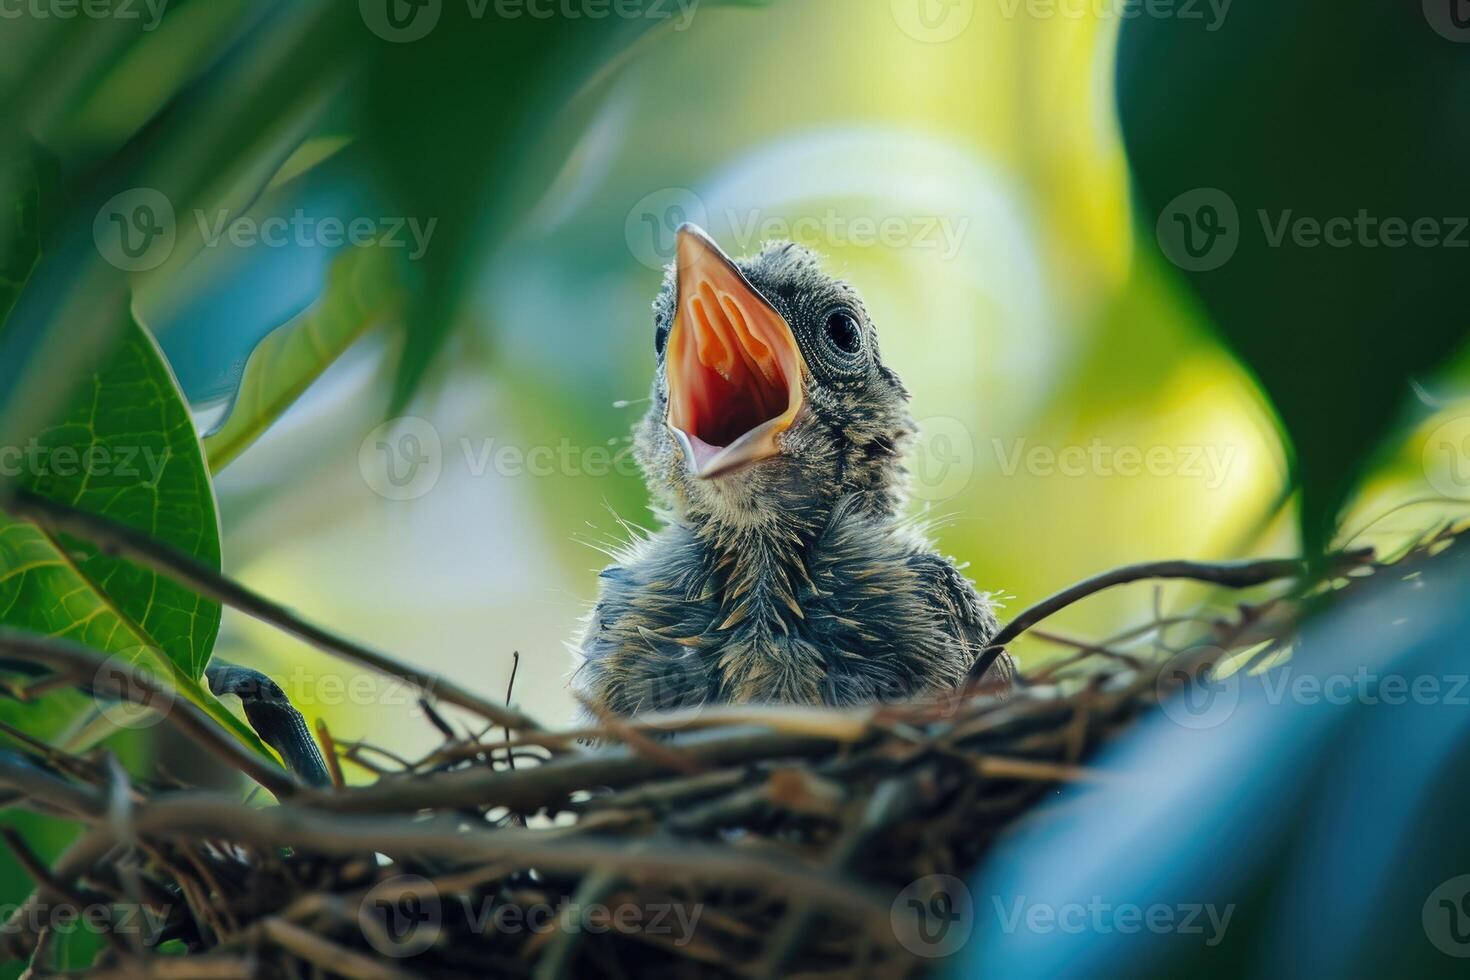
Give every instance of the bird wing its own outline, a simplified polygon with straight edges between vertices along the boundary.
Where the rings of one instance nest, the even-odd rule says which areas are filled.
[[[999,626],[987,597],[979,593],[971,581],[963,575],[952,561],[933,553],[923,553],[910,557],[911,567],[919,576],[931,598],[935,601],[948,627],[947,632],[959,638],[966,647],[963,666],[966,671],[986,648]],[[1016,666],[1009,652],[1002,652],[987,671],[982,683],[988,687],[996,687],[1001,694],[1009,693],[1014,683]]]

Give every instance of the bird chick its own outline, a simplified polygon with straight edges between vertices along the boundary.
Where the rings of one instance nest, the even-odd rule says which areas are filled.
[[[656,370],[649,410],[635,429],[635,452],[665,526],[630,545],[601,576],[601,595],[587,622],[573,687],[593,709],[625,715],[718,703],[859,704],[943,693],[956,689],[998,626],[987,599],[900,514],[906,498],[905,448],[916,432],[905,387],[880,358],[874,326],[854,288],[823,273],[816,254],[793,243],[768,244],[757,256],[732,261],[701,229],[687,224],[678,231],[676,256],[654,305]],[[1008,692],[1015,666],[1004,653],[983,678],[990,689]]]

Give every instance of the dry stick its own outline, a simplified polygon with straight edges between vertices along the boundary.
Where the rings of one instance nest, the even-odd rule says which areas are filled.
[[[828,866],[835,873],[844,874],[877,834],[883,831],[900,818],[914,811],[918,795],[914,779],[890,778],[879,784],[868,800],[862,814],[854,824],[843,829],[828,857]],[[786,974],[789,962],[798,951],[817,909],[808,901],[792,901],[786,915],[778,925],[763,957],[752,972],[756,975],[776,978]]]
[[[618,885],[620,877],[600,868],[595,868],[582,879],[570,903],[570,907],[578,917],[576,923],[563,925],[558,916],[558,923],[562,928],[549,937],[541,952],[533,973],[533,980],[555,980],[572,974],[570,969],[576,957],[586,925],[586,918],[591,907],[600,904]]]
[[[632,727],[606,707],[578,694],[577,699],[582,706],[592,714],[624,744],[632,750],[669,769],[685,775],[695,775],[708,770],[707,766],[686,757],[677,751]]]
[[[38,934],[37,941],[24,971],[19,975],[18,980],[32,980],[54,974],[58,960],[55,954],[57,931],[48,925],[43,927]],[[50,968],[45,967],[47,963],[51,964]]]
[[[186,957],[157,957],[144,961],[131,960],[115,968],[90,969],[77,973],[54,974],[59,977],[93,980],[251,980],[261,975],[255,961],[249,958],[190,955]]]
[[[94,827],[70,844],[50,868],[51,879],[59,883],[70,882],[96,865],[117,843],[107,827]],[[23,958],[29,955],[37,942],[36,925],[47,916],[40,914],[46,905],[38,889],[32,892],[25,902],[14,908],[0,929],[0,950],[12,958]]]
[[[68,883],[60,881],[29,847],[19,833],[13,828],[0,829],[0,834],[15,860],[37,885],[31,899],[53,908],[70,908],[80,914],[90,903],[71,888]],[[129,950],[120,937],[111,928],[102,928],[102,935],[111,948],[118,953],[127,954]],[[111,926],[111,916],[109,912],[105,925]],[[38,941],[44,937],[44,931],[37,937]]]
[[[1299,559],[1268,559],[1253,561],[1209,563],[1179,560],[1141,563],[1122,567],[1092,577],[1063,590],[1030,607],[1013,619],[995,635],[970,670],[970,682],[979,682],[1007,645],[1031,627],[1079,600],[1114,586],[1150,579],[1186,579],[1232,588],[1246,588],[1288,578],[1298,578],[1307,573],[1307,564]],[[1372,548],[1337,555],[1334,563],[1351,567],[1372,559]]]
[[[625,745],[604,750],[560,757],[537,766],[513,771],[476,767],[416,777],[389,779],[343,792],[303,791],[297,798],[321,811],[370,813],[409,812],[434,808],[504,807],[525,812],[563,803],[576,790],[604,787],[620,789],[670,772],[670,767]],[[806,758],[830,754],[843,744],[840,738],[780,733],[753,728],[735,728],[729,730],[697,733],[689,738],[672,740],[669,745],[692,762],[713,768],[775,758]]]
[[[1090,783],[1111,781],[1116,774],[1076,765],[1038,760],[983,755],[974,757],[969,761],[980,776],[1001,779],[1016,779],[1029,781]]]
[[[542,831],[513,828],[490,831],[466,831],[447,821],[426,821],[407,817],[371,818],[322,813],[290,804],[253,810],[218,794],[175,794],[167,800],[141,806],[135,813],[132,828],[141,837],[224,837],[233,842],[271,848],[288,844],[299,851],[343,858],[376,852],[475,862],[507,862],[552,872],[585,873],[594,867],[642,878],[685,880],[693,878],[729,885],[768,889],[789,899],[805,899],[850,917],[871,929],[887,929],[891,902],[851,878],[826,873],[789,858],[779,859],[711,845],[668,842],[650,850],[629,849],[625,840],[553,837]]]
[[[109,679],[118,679],[117,693],[122,699],[152,708],[161,700],[166,709],[163,713],[171,722],[223,761],[238,769],[279,798],[289,796],[300,788],[300,784],[282,768],[251,751],[196,705],[160,687],[153,680],[120,659],[105,660],[93,650],[66,641],[8,629],[0,629],[0,652],[30,662],[59,666],[81,678],[96,678],[105,665]]]
[[[84,759],[55,747],[5,722],[0,719],[0,733],[8,736],[29,749],[37,756],[43,758],[48,765],[66,774],[83,779],[89,778],[96,768]]]
[[[79,819],[94,820],[102,813],[106,805],[105,796],[96,787],[69,782],[49,773],[28,761],[22,761],[7,753],[0,755],[0,785],[14,788],[30,800],[38,802],[53,810],[69,814]]]
[[[318,648],[406,682],[442,700],[475,713],[504,727],[536,731],[542,727],[527,715],[480,697],[433,672],[413,668],[391,657],[316,626],[285,607],[250,590],[186,554],[133,529],[19,489],[3,503],[8,513],[94,543],[104,554],[124,558],[148,568],[200,594],[292,634]]]
[[[345,784],[334,738],[331,734],[325,719],[318,718],[316,724],[316,733],[322,747],[334,788],[339,789],[344,788]]]
[[[513,661],[505,698],[508,707],[511,703],[520,660],[519,651],[513,651]],[[508,748],[506,752],[507,764],[511,770],[515,770],[515,753],[513,748]],[[505,738],[508,743],[511,739],[511,729],[505,728]]]
[[[323,970],[356,980],[413,980],[415,975],[395,968],[363,954],[343,947],[313,932],[278,917],[271,917],[261,921],[257,929],[266,939]]]
[[[7,827],[0,829],[0,837],[10,851],[16,862],[33,880],[43,901],[56,905],[67,904],[77,908],[85,906],[86,902],[69,890],[68,886],[56,880],[44,863],[30,848],[16,829]]]

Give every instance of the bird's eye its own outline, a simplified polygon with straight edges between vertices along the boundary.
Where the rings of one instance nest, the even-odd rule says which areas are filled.
[[[669,334],[669,327],[661,325],[656,330],[654,347],[656,356],[662,357],[666,347]]]
[[[845,310],[837,310],[828,315],[826,322],[826,333],[828,338],[835,347],[846,354],[856,354],[861,350],[862,344],[861,328],[851,313]]]

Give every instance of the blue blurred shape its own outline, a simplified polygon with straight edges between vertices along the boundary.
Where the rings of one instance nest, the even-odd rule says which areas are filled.
[[[964,977],[1463,976],[1470,974],[1470,837],[1465,832],[1470,733],[1470,688],[1465,650],[1470,631],[1470,560],[1443,555],[1410,574],[1398,569],[1308,625],[1292,663],[1262,675],[1218,680],[1213,702],[1175,700],[1096,761],[1116,779],[1037,818],[999,850],[973,888],[976,932],[957,962]]]

